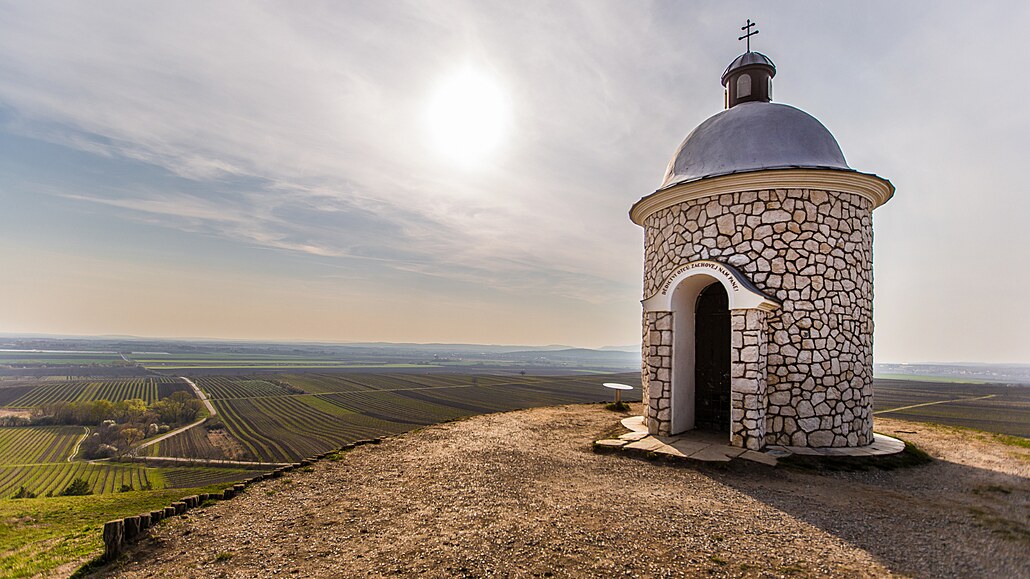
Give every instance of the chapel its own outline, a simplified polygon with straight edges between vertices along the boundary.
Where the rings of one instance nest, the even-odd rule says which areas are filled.
[[[873,320],[872,211],[892,198],[894,187],[887,179],[849,167],[834,136],[813,116],[797,108],[772,101],[775,66],[771,58],[749,49],[733,60],[721,75],[725,109],[696,126],[673,154],[659,189],[633,204],[630,219],[644,229],[642,382],[645,424],[652,435],[673,435],[696,429],[723,433],[732,445],[758,451],[768,445],[820,447],[858,447],[873,443]]]

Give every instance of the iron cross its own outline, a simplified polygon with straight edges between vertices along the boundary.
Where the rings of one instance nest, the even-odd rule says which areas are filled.
[[[738,40],[746,40],[747,52],[750,52],[750,37],[759,33],[759,30],[755,29],[754,31],[749,30],[753,27],[758,25],[750,21],[750,19],[747,19],[747,23],[745,27],[741,27],[741,30],[747,31],[745,35],[739,37]]]

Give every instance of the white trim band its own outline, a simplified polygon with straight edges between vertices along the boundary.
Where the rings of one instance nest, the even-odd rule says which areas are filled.
[[[857,172],[820,169],[770,169],[701,179],[675,185],[657,191],[637,201],[630,210],[630,217],[635,224],[642,225],[647,217],[656,212],[684,202],[706,197],[735,192],[783,189],[809,189],[853,193],[869,199],[874,209],[887,202],[894,194],[895,188],[889,181],[875,175]]]

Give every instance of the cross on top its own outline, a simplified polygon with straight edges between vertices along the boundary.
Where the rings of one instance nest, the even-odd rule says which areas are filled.
[[[747,52],[750,52],[750,37],[759,33],[759,30],[756,29],[752,31],[751,28],[758,25],[756,23],[752,23],[748,18],[747,23],[745,27],[741,27],[741,30],[747,31],[744,35],[739,37],[738,40],[746,40]]]

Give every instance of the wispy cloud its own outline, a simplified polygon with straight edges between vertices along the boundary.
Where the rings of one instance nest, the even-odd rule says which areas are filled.
[[[144,162],[196,183],[207,192],[141,191],[68,195],[80,201],[91,200],[176,227],[217,232],[252,243],[318,255],[394,260],[410,271],[466,277],[478,270],[477,283],[491,283],[497,274],[525,274],[507,264],[526,263],[545,276],[580,277],[583,296],[603,286],[622,286],[604,256],[620,255],[632,264],[634,230],[624,219],[626,199],[599,187],[598,177],[612,172],[594,157],[605,150],[570,151],[587,143],[613,149],[584,133],[586,111],[570,99],[558,99],[551,82],[563,72],[536,61],[549,49],[570,51],[581,61],[572,74],[586,83],[581,93],[599,87],[603,106],[616,99],[604,58],[579,40],[554,47],[538,44],[521,59],[507,44],[525,42],[494,15],[478,13],[462,2],[448,9],[456,21],[443,20],[436,5],[378,5],[340,11],[295,11],[284,6],[247,4],[141,7],[128,4],[107,12],[66,5],[58,14],[42,5],[7,7],[7,17],[20,25],[1,41],[10,59],[0,66],[0,96],[24,118],[23,132],[92,153]],[[428,94],[449,69],[469,59],[508,75],[520,123],[492,166],[465,173],[434,157],[419,121]],[[646,14],[616,23],[617,14],[598,18],[586,4],[560,16],[567,22],[587,18],[591,34],[600,39],[630,23],[644,32],[649,25]],[[530,37],[552,43],[555,24],[514,13],[506,16],[522,20]],[[241,179],[256,179],[261,188],[224,195],[225,184]],[[597,215],[597,197],[618,208],[613,215]],[[544,142],[557,128],[575,131],[561,142]],[[461,33],[455,38],[440,36],[456,22]],[[612,230],[619,231],[628,244],[613,244]]]
[[[877,279],[915,276],[926,281],[956,254],[978,258],[967,267],[990,273],[1027,258],[1026,245],[1010,239],[1027,207],[1018,170],[1030,133],[1028,112],[1014,105],[999,114],[996,100],[1027,93],[1027,80],[1004,69],[1017,40],[989,32],[1027,12],[1025,4],[977,5],[943,1],[929,14],[920,6],[880,1],[853,5],[745,4],[748,14],[719,2],[503,2],[487,1],[291,3],[271,2],[77,3],[40,1],[0,3],[0,129],[104,159],[106,173],[56,188],[40,182],[24,190],[44,193],[74,208],[93,207],[123,219],[305,258],[365,280],[422,287],[423,280],[596,304],[632,303],[639,299],[640,231],[625,217],[630,203],[656,188],[668,157],[687,132],[722,106],[718,74],[738,50],[733,39],[743,15],[763,22],[758,45],[780,64],[775,95],[816,114],[835,132],[854,167],[883,173],[899,185],[899,197],[877,215]],[[500,79],[512,105],[512,130],[493,158],[471,170],[456,168],[433,151],[422,120],[430,94],[450,72],[471,64]],[[940,300],[913,305],[886,283],[877,294],[878,326],[909,340],[911,328],[939,323]],[[976,239],[933,239],[976,225]],[[971,188],[991,192],[984,203],[968,204]],[[974,283],[956,282],[966,299],[975,299]],[[1016,271],[1012,289],[1030,282]],[[636,318],[624,324],[635,335]]]

